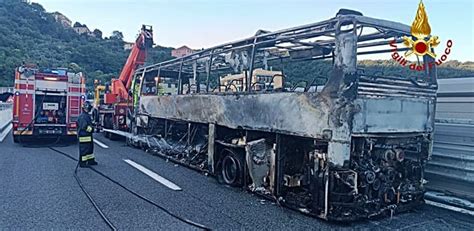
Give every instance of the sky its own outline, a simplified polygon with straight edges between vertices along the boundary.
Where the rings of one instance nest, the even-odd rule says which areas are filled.
[[[177,47],[186,45],[194,49],[206,48],[251,36],[259,29],[263,29],[272,31],[320,21],[334,17],[339,8],[347,8],[357,10],[367,16],[395,21],[410,25],[414,20],[419,1],[414,0],[269,0],[118,0],[31,0],[42,5],[49,12],[59,11],[73,21],[85,24],[92,30],[96,28],[104,32],[104,36],[109,36],[113,30],[120,30],[124,35],[126,41],[134,41],[142,24],[152,25],[154,29],[154,37],[155,43],[162,46]],[[448,59],[456,59],[462,61],[474,61],[474,0],[423,0],[432,30],[432,35],[438,35],[441,41],[440,47],[444,48],[448,39],[453,40],[453,47]],[[436,53],[442,53],[440,49]]]

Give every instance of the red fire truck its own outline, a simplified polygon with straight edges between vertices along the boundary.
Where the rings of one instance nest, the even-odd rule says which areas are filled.
[[[81,107],[83,100],[85,100],[85,80],[82,73],[74,73],[70,72],[66,69],[56,69],[40,70],[34,67],[22,66],[15,69],[15,80],[13,118],[13,130],[12,130],[14,142],[24,141],[28,137],[75,137],[77,133],[76,128],[76,121],[81,111]]]

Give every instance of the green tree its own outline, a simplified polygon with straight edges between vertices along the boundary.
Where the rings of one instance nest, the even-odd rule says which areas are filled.
[[[78,64],[74,63],[70,63],[68,67],[72,72],[77,73],[83,71],[82,69]]]
[[[122,41],[124,37],[122,32],[116,30],[114,31],[113,31],[111,36],[110,37],[111,39],[118,40]]]
[[[96,38],[102,39],[103,34],[101,30],[97,29],[94,29],[93,34],[94,34]]]

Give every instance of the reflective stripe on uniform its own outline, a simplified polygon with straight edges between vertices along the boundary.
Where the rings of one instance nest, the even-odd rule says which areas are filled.
[[[92,128],[93,129],[91,126],[87,126],[86,131],[88,132],[92,132]]]
[[[95,158],[94,154],[88,154],[90,155],[86,155],[87,159],[87,160],[94,159],[95,159]]]
[[[81,156],[81,159],[82,161],[86,161],[91,159],[95,159],[95,155],[93,154],[89,154],[87,155]]]
[[[88,137],[79,137],[79,142],[92,142],[92,137],[90,136],[86,136]]]

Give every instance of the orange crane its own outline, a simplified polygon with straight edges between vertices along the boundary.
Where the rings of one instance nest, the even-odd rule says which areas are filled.
[[[140,34],[136,40],[132,48],[129,56],[124,66],[118,79],[112,79],[111,84],[110,93],[105,93],[105,103],[116,103],[124,100],[129,99],[129,90],[131,86],[132,80],[132,76],[136,69],[140,66],[144,64],[146,58],[147,52],[146,54],[147,49],[152,47],[153,43],[153,36],[152,27],[150,26],[143,25]]]
[[[126,121],[126,114],[128,110],[133,110],[131,103],[131,95],[129,94],[129,90],[132,84],[133,74],[137,68],[145,63],[147,52],[153,45],[153,31],[151,26],[143,25],[141,31],[132,48],[129,56],[119,76],[116,80],[114,77],[111,81],[110,87],[105,87],[99,84],[95,84],[96,97],[100,97],[100,92],[105,90],[103,102],[96,98],[94,102],[97,102],[95,119],[102,128],[126,131],[128,129]],[[113,135],[106,132],[106,136],[110,137]]]

